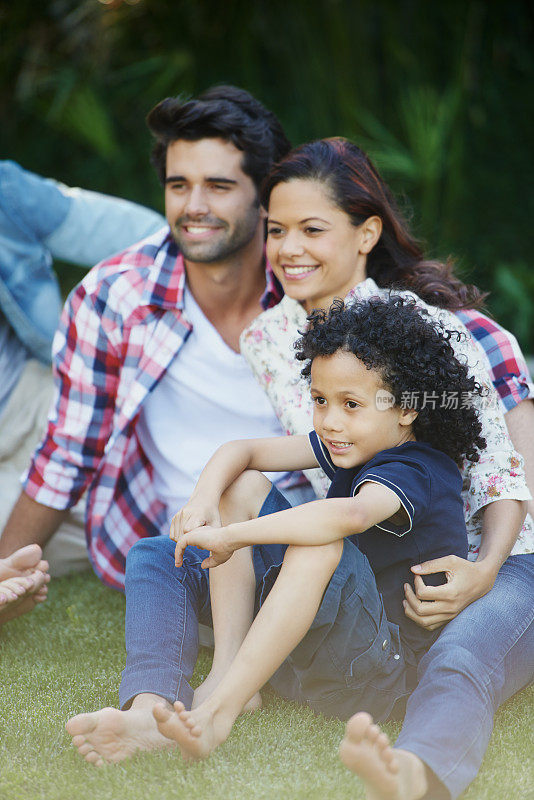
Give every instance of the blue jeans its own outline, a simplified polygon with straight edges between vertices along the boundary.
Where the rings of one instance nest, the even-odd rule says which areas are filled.
[[[128,707],[132,699],[139,693],[154,693],[170,701],[181,700],[187,708],[191,707],[193,692],[190,681],[198,655],[198,623],[211,623],[211,615],[208,572],[199,565],[208,552],[189,547],[185,550],[183,566],[177,569],[174,563],[175,544],[168,536],[140,539],[130,550],[127,557],[125,582],[126,602],[125,632],[127,659],[119,691],[120,708]]]
[[[411,652],[406,654],[400,639],[398,626],[388,621],[374,575],[367,558],[349,539],[345,539],[340,560],[327,585],[315,617],[307,633],[270,679],[270,684],[282,696],[305,704],[321,713],[346,719],[358,710],[367,710],[379,721],[387,718],[398,701],[405,699],[415,682],[415,669],[405,662],[405,655],[413,661]],[[253,561],[256,580],[256,611],[262,605],[280,574],[287,545],[264,544],[253,547]],[[273,486],[260,511],[260,517],[292,507],[286,498]]]
[[[477,775],[492,733],[494,714],[500,705],[534,679],[534,555],[510,556],[501,569],[491,591],[468,607],[445,627],[437,640],[420,662],[418,674],[419,683],[408,702],[404,724],[395,746],[416,753],[441,781],[441,796],[456,798]]]

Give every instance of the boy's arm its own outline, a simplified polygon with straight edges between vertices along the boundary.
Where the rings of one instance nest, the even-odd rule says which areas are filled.
[[[226,443],[219,447],[202,471],[191,497],[184,507],[172,519],[170,537],[177,542],[180,536],[196,528],[207,525],[219,527],[220,521],[218,508],[222,494],[245,470],[250,469],[271,472],[290,472],[317,466],[317,461],[307,436],[287,436],[260,439],[238,440]]]
[[[401,509],[401,504],[394,492],[382,485],[366,482],[355,497],[343,498],[329,498],[315,501],[248,521],[231,524],[223,528],[198,528],[179,537],[176,550],[176,564],[181,565],[183,552],[189,544],[210,550],[210,557],[201,563],[204,568],[213,567],[227,560],[236,549],[250,545],[275,543],[306,546],[327,544],[353,534],[362,533],[374,525],[395,515]]]

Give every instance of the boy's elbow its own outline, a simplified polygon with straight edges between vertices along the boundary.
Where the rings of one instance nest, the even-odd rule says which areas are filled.
[[[367,530],[371,525],[370,517],[366,509],[361,507],[359,504],[355,504],[352,498],[351,502],[347,510],[346,521],[347,533],[344,535],[349,535],[352,533],[361,533]]]

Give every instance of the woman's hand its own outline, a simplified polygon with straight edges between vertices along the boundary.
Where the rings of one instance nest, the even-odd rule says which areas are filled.
[[[406,616],[427,630],[433,630],[445,624],[455,617],[467,606],[484,595],[492,588],[496,575],[484,564],[484,560],[472,562],[453,555],[429,561],[413,567],[415,592],[409,584],[404,584],[405,596],[404,607]],[[426,586],[421,576],[444,571],[448,582],[439,586]]]
[[[202,526],[209,526],[213,528],[221,528],[221,522],[217,503],[203,500],[199,500],[192,497],[172,519],[170,529],[170,538],[177,543],[183,535]]]
[[[237,547],[237,545],[232,543],[226,533],[227,529],[219,527],[213,527],[205,525],[194,530],[189,531],[178,538],[175,551],[175,563],[176,567],[181,567],[183,560],[183,554],[187,546],[193,546],[210,551],[210,556],[202,561],[201,566],[203,569],[215,567],[223,563],[229,559]]]

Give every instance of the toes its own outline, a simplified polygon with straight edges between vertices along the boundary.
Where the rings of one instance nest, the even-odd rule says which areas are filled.
[[[157,722],[167,722],[173,713],[168,707],[162,703],[158,703],[152,708],[152,713],[154,717]]]
[[[85,756],[85,760],[89,763],[90,763],[94,764],[99,761],[102,761],[101,757],[96,751],[91,749]]]
[[[367,712],[358,712],[349,719],[346,725],[346,735],[348,739],[354,742],[360,742],[365,735],[367,730],[373,723],[372,717]]]
[[[177,713],[179,713],[185,711],[185,705],[180,701],[175,701],[174,704],[174,708]]]
[[[37,570],[30,577],[32,594],[36,594],[42,590],[47,588],[45,585],[46,581],[46,577],[45,573]]]
[[[81,744],[78,748],[78,753],[82,756],[84,756],[94,751],[92,745],[86,742],[87,743]]]
[[[399,762],[396,754],[393,748],[388,748],[383,752],[382,757],[390,772],[394,774],[398,773],[399,769]]]
[[[96,721],[91,714],[86,713],[77,715],[68,720],[65,727],[68,733],[72,736],[81,735],[81,734],[86,735],[92,732],[96,726]]]
[[[81,746],[86,743],[86,739],[84,735],[78,734],[79,735],[74,735],[72,738],[72,743],[75,747],[79,748]]]
[[[42,553],[41,548],[36,544],[32,544],[21,548],[13,553],[6,560],[11,568],[21,570],[34,568],[40,561]]]
[[[384,733],[380,732],[376,740],[376,744],[379,750],[383,750],[389,747],[389,740],[388,736]]]
[[[365,737],[369,743],[374,744],[376,743],[379,736],[381,732],[379,727],[375,723],[369,725],[365,733]]]

